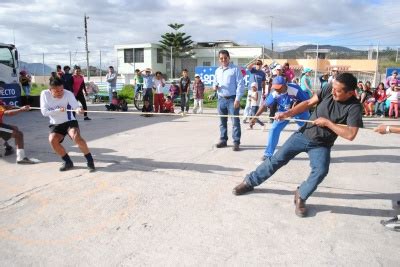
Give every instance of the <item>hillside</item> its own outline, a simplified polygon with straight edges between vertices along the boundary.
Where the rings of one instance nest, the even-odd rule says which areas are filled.
[[[42,63],[29,63],[21,61],[20,62],[20,70],[26,70],[29,74],[34,75],[43,75],[43,73],[46,75],[50,75],[52,71],[55,71],[51,67],[47,65],[43,65]],[[44,70],[43,68],[44,66]]]

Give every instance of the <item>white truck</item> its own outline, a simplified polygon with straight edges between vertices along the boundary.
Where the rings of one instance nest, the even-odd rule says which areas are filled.
[[[0,97],[6,104],[11,105],[18,106],[19,104],[21,93],[21,89],[19,81],[19,71],[18,52],[14,44],[8,44],[0,43]]]

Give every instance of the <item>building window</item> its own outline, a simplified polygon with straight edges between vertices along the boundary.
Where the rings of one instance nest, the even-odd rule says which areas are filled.
[[[133,49],[124,49],[124,63],[133,63]]]
[[[157,48],[157,63],[158,63],[162,64],[163,62],[163,50],[159,48]]]
[[[134,62],[137,63],[144,63],[144,48],[138,48],[134,49]]]
[[[211,62],[209,61],[204,61],[203,64],[203,66],[211,66]]]

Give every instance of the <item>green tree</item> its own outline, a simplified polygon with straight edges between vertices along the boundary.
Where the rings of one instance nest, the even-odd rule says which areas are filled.
[[[164,52],[164,56],[171,57],[171,50],[172,52],[172,63],[173,77],[170,78],[175,77],[176,65],[176,58],[185,58],[190,57],[194,55],[192,44],[191,36],[187,35],[183,32],[180,32],[179,29],[183,27],[185,24],[172,23],[167,25],[175,31],[173,32],[169,32],[161,35],[162,40],[160,40],[160,45]]]

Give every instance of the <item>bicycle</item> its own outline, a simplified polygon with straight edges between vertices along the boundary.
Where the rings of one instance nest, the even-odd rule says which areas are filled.
[[[139,88],[135,93],[133,101],[134,101],[134,105],[137,109],[141,111],[144,104],[143,97],[144,97],[143,92],[143,88]]]

